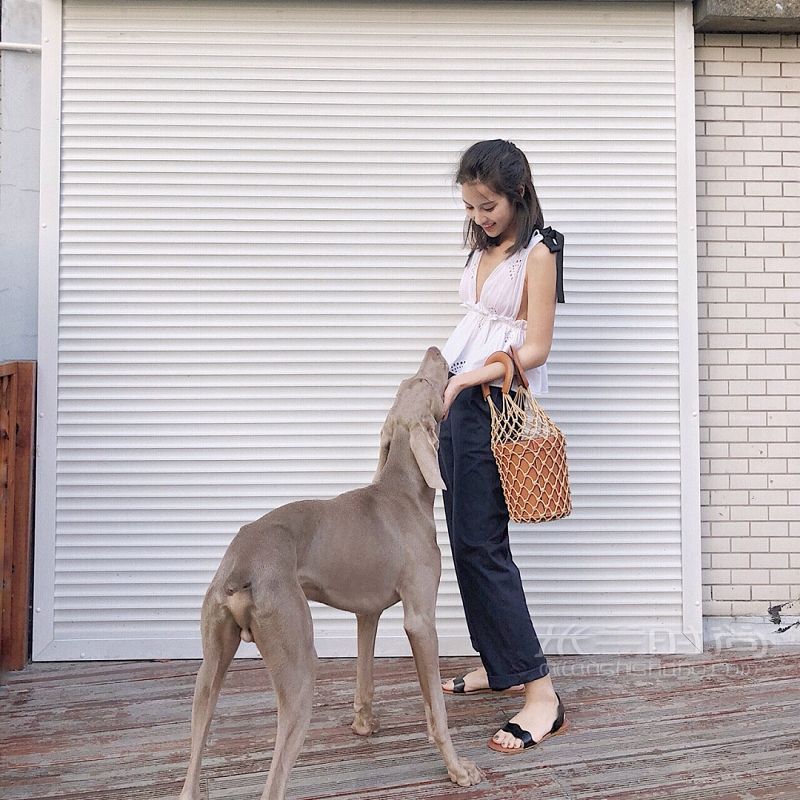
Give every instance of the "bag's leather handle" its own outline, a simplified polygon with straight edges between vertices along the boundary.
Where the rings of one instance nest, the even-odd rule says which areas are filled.
[[[510,353],[515,366],[517,379],[524,388],[529,388],[529,383],[518,352],[515,347],[511,346],[510,349]]]
[[[505,372],[502,389],[503,394],[509,393],[514,373],[514,364],[512,359],[505,351],[496,351],[489,356],[484,363],[485,366],[495,363],[499,363],[504,364]],[[484,400],[488,400],[490,391],[488,382],[481,385]]]
[[[512,382],[515,374],[519,383],[526,389],[530,385],[524,370],[517,350],[512,346],[510,349],[510,355],[504,351],[497,351],[489,356],[484,363],[484,366],[494,363],[502,363],[505,368],[505,372],[502,389],[502,394],[509,394]],[[482,393],[485,401],[490,395],[489,382],[482,384]]]

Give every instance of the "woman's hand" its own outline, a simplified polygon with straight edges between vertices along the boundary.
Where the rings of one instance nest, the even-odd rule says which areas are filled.
[[[449,379],[444,391],[443,401],[444,411],[442,419],[446,419],[452,404],[460,392],[464,389],[501,379],[505,372],[504,366],[498,363],[494,363],[487,366],[456,374]]]
[[[452,404],[460,392],[467,387],[463,380],[462,376],[454,375],[449,379],[445,389],[443,398],[444,412],[442,419],[446,419],[449,413],[449,409]]]

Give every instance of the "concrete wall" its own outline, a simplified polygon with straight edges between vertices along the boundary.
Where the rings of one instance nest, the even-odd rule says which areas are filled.
[[[765,615],[768,605],[800,596],[800,52],[797,34],[696,34],[697,175],[702,487],[705,615]]]
[[[696,32],[749,32],[790,33],[800,31],[800,0],[727,0],[694,0],[694,23]]]
[[[37,355],[38,231],[39,197],[39,159],[41,54],[1,50],[0,58],[0,361],[35,359]],[[39,44],[41,38],[41,9],[39,0],[2,0],[2,41]]]

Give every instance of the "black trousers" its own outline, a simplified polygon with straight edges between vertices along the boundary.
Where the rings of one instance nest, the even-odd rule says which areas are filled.
[[[480,387],[476,385],[460,392],[440,426],[439,464],[446,487],[443,496],[447,525],[457,578],[473,648],[479,653],[488,675],[490,688],[500,690],[548,675],[549,669],[530,618],[519,571],[512,559],[508,534],[509,517],[495,461],[490,448],[490,413]],[[496,404],[500,403],[500,388],[490,387]]]

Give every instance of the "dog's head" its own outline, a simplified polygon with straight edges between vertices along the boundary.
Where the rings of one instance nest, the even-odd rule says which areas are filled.
[[[437,347],[429,347],[418,370],[413,376],[402,381],[382,429],[378,466],[373,481],[377,480],[386,463],[393,437],[400,428],[408,430],[410,447],[421,473],[430,488],[446,488],[439,469],[438,460],[438,427],[443,415],[443,395],[448,379],[448,364]]]

